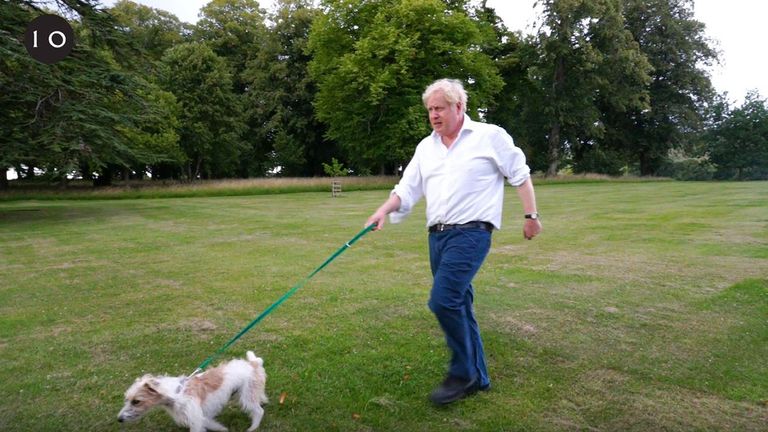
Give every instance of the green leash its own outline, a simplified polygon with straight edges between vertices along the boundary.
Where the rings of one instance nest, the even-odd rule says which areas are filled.
[[[236,335],[217,351],[200,364],[195,371],[191,374],[186,379],[190,378],[201,372],[213,361],[245,334],[272,312],[281,304],[290,297],[310,280],[314,276],[350,247],[358,240],[373,229],[376,225],[375,223],[366,227],[353,238],[340,248],[323,263],[305,278],[295,285],[287,292],[252,321]]]

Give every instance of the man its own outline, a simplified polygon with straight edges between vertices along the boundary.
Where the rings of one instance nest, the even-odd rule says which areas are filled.
[[[445,405],[490,387],[482,341],[473,309],[474,290],[471,282],[489,251],[492,231],[501,227],[501,220],[505,178],[516,188],[524,211],[523,236],[530,240],[541,231],[533,186],[524,154],[503,129],[496,126],[472,121],[466,114],[467,94],[458,80],[441,79],[429,86],[422,96],[433,132],[419,143],[412,158],[390,196],[367,220],[366,225],[377,224],[375,230],[382,230],[387,214],[393,223],[401,221],[422,197],[426,197],[426,213],[429,236],[430,263],[433,279],[429,305],[445,334],[447,344],[452,354],[446,379],[429,397],[435,404]]]

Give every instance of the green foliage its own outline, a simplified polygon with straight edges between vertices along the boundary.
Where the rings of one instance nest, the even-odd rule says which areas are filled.
[[[265,13],[256,0],[212,0],[203,7],[200,12],[200,18],[193,30],[192,36],[196,41],[205,43],[220,57],[226,61],[231,72],[233,89],[238,96],[246,92],[246,84],[241,75],[245,69],[248,60],[254,57],[266,33],[266,28],[264,23]]]
[[[140,131],[143,113],[154,110],[153,101],[142,98],[150,93],[146,82],[121,68],[114,59],[114,53],[121,48],[103,42],[115,43],[116,39],[109,39],[114,33],[114,24],[108,15],[87,3],[73,2],[70,8],[79,14],[80,20],[72,22],[78,42],[70,56],[51,66],[38,63],[27,55],[19,38],[26,24],[38,13],[27,7],[5,2],[0,5],[3,22],[1,81],[4,89],[2,104],[3,139],[8,143],[0,151],[3,170],[10,165],[18,168],[22,165],[44,169],[50,179],[65,182],[69,174],[78,170],[89,176],[93,172],[117,167],[124,170],[135,164],[145,164],[160,156],[149,148],[139,148],[131,140],[131,131]],[[166,147],[174,146],[171,141]]]
[[[136,71],[152,77],[156,74],[156,65],[160,60],[167,49],[183,42],[184,34],[189,31],[189,25],[180,22],[176,16],[163,10],[153,8],[127,0],[120,0],[109,9],[109,13],[114,17],[117,29],[123,36],[132,50],[129,55],[120,55],[115,59],[126,69]]]
[[[29,10],[9,2],[1,2],[0,7],[0,88],[3,92],[0,96],[0,143],[0,170],[4,173],[9,168],[17,166],[23,161],[29,161],[34,152],[29,144],[29,131],[27,127],[34,119],[35,100],[34,93],[46,81],[44,66],[34,61],[26,55],[26,51],[18,35],[23,33],[25,26],[34,17]],[[0,188],[7,188],[7,178],[2,174]],[[21,82],[17,79],[21,76],[28,76],[28,82]]]
[[[249,69],[248,64],[258,57],[271,36],[265,25],[265,12],[256,0],[212,0],[200,10],[200,18],[193,30],[192,37],[195,41],[203,43],[212,49],[215,54],[226,62],[231,78],[232,91],[237,101],[226,108],[233,113],[238,113],[239,119],[240,138],[236,146],[239,150],[238,160],[230,159],[231,166],[226,167],[226,172],[243,177],[266,175],[268,171],[280,163],[275,156],[273,142],[267,142],[264,137],[264,132],[267,127],[265,118],[254,115],[253,108],[255,99],[260,96],[261,88],[253,86],[253,74]],[[290,164],[292,168],[295,163],[302,164],[302,159],[293,151],[294,143],[284,140],[280,143],[287,149],[290,156],[283,162]]]
[[[658,175],[684,181],[701,181],[712,180],[716,171],[716,167],[707,156],[695,157],[690,156],[680,151],[671,151],[667,161],[659,167]]]
[[[496,61],[505,85],[488,112],[488,122],[503,126],[515,140],[515,144],[525,152],[528,164],[533,171],[544,172],[548,167],[548,144],[547,137],[550,131],[549,118],[544,114],[546,101],[544,90],[540,85],[540,77],[529,75],[530,67],[538,61],[539,55],[535,41],[531,36],[523,38],[518,34],[504,34],[506,40],[501,45]]]
[[[583,146],[577,150],[581,153],[578,158],[574,158],[572,165],[573,173],[587,173],[604,174],[612,176],[618,176],[624,174],[624,165],[622,155],[616,154],[616,150],[602,148],[596,144],[588,146]]]
[[[717,178],[746,180],[751,179],[768,179],[768,106],[765,99],[756,92],[750,92],[742,106],[724,113],[723,118],[716,122],[706,138],[710,158],[717,166]]]
[[[307,52],[307,44],[310,28],[319,11],[307,0],[279,0],[276,10],[267,15],[273,24],[261,42],[257,53],[248,63],[243,75],[249,90],[245,95],[248,112],[248,122],[251,128],[248,154],[253,165],[246,170],[251,173],[258,172],[261,164],[260,174],[277,166],[281,167],[280,175],[289,176],[313,175],[322,173],[320,164],[332,154],[333,146],[323,138],[325,128],[315,117],[312,103],[315,97],[316,87],[309,75],[308,66],[311,58]],[[271,155],[267,164],[264,160],[264,155]]]
[[[759,103],[734,110],[716,101],[706,69],[718,58],[703,24],[695,20],[693,0],[543,0],[537,35],[511,34],[484,0],[327,0],[316,6],[311,0],[279,0],[268,14],[256,0],[213,0],[203,7],[197,25],[183,23],[171,13],[123,0],[104,10],[93,0],[13,0],[0,3],[0,172],[13,166],[25,179],[42,170],[47,178],[64,182],[74,172],[108,185],[114,175],[149,172],[156,178],[187,178],[237,176],[293,176],[323,175],[323,162],[336,158],[345,161],[356,174],[391,173],[411,157],[415,144],[430,131],[420,96],[426,86],[439,77],[461,78],[469,89],[469,115],[508,129],[534,170],[555,173],[562,165],[575,172],[656,174],[688,179],[717,178],[759,179],[768,176]],[[67,59],[50,67],[32,60],[21,43],[25,27],[33,17],[56,5],[76,29],[77,47]],[[670,152],[687,155],[685,159],[669,159]],[[9,186],[6,176],[0,176],[0,190]]]
[[[626,152],[633,161],[639,164],[641,174],[646,175],[656,174],[670,150],[683,147],[685,143],[695,141],[695,133],[701,130],[705,108],[712,97],[713,91],[707,69],[717,58],[717,53],[705,33],[705,25],[694,19],[694,2],[690,0],[675,1],[663,0],[623,0],[627,27],[644,55],[652,65],[651,82],[647,88],[650,99],[650,109],[633,108],[625,115],[610,115],[605,120],[609,132],[603,141],[604,145]]]
[[[326,175],[333,177],[342,177],[348,175],[348,171],[336,158],[332,158],[330,165],[323,162],[323,169]]]
[[[231,75],[225,61],[214,53],[207,45],[199,43],[185,43],[167,50],[163,58],[160,73],[160,82],[163,88],[173,94],[181,106],[179,135],[182,148],[188,159],[187,174],[188,178],[219,178],[234,175],[241,148],[240,134],[242,130],[241,111],[238,99],[232,89]]]
[[[544,22],[536,40],[538,56],[530,66],[529,77],[533,79],[545,101],[542,114],[549,123],[547,151],[547,175],[555,175],[562,160],[574,149],[587,144],[604,135],[603,111],[623,113],[631,109],[645,109],[648,105],[648,95],[645,87],[649,82],[650,65],[625,27],[621,9],[621,0],[544,0]]]
[[[355,170],[366,169],[382,172],[393,172],[396,166],[408,160],[419,140],[429,132],[421,95],[428,84],[439,78],[448,77],[461,79],[466,83],[470,94],[469,113],[485,106],[502,85],[495,66],[483,49],[494,42],[492,29],[481,25],[463,11],[445,13],[445,5],[437,0],[398,0],[370,1],[329,0],[322,3],[325,14],[315,20],[309,40],[309,49],[313,56],[310,71],[318,86],[315,108],[317,117],[328,125],[328,137],[337,141]]]
[[[132,144],[137,157],[134,165],[166,163],[179,164],[183,163],[186,159],[179,145],[179,138],[178,131],[180,124],[178,117],[180,113],[180,107],[175,97],[172,93],[164,91],[154,85],[146,84],[145,88],[139,89],[138,95],[144,102],[143,111],[138,115],[134,127],[120,128],[120,130]]]

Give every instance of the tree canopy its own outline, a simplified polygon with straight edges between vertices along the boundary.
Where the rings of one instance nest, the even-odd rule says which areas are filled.
[[[493,43],[493,34],[462,10],[446,13],[445,4],[437,0],[395,0],[371,1],[328,0],[323,2],[324,14],[316,20],[310,35],[309,48],[313,56],[310,65],[310,72],[319,85],[315,106],[317,117],[328,125],[328,137],[338,142],[353,167],[362,171],[391,172],[410,157],[416,144],[428,131],[421,95],[428,83],[442,77],[451,77],[464,80],[472,97],[467,105],[471,113],[487,105],[491,96],[497,93],[503,84],[492,60],[481,48]]]
[[[11,0],[0,4],[0,170],[14,168],[24,180],[40,175],[63,184],[73,176],[108,185],[113,178],[202,178],[321,175],[330,163],[351,168],[354,174],[394,173],[410,158],[417,143],[430,131],[421,95],[427,85],[439,78],[462,79],[469,93],[468,114],[476,120],[496,123],[507,129],[527,155],[532,169],[552,175],[564,170],[613,174],[667,175],[681,160],[700,165],[699,175],[743,179],[768,177],[764,147],[765,99],[753,92],[742,107],[731,107],[712,87],[707,69],[719,56],[702,23],[695,20],[693,0],[541,0],[543,11],[534,35],[509,32],[493,9],[481,0],[278,0],[268,11],[257,0],[212,0],[201,9],[197,24],[183,23],[171,13],[123,0],[106,9],[94,0]],[[76,31],[76,45],[69,57],[49,66],[29,57],[23,43],[24,29],[35,16],[51,12],[65,17]],[[7,178],[0,175],[0,188],[9,187]]]
[[[707,148],[710,159],[718,168],[716,174],[721,179],[764,179],[768,174],[768,102],[755,91],[748,94],[743,105],[732,110],[727,107],[723,108],[724,113],[715,123],[706,136]]]

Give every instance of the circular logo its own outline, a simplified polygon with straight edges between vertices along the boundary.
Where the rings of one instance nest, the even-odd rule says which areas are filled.
[[[56,15],[47,14],[38,17],[31,21],[26,30],[24,43],[27,50],[31,57],[38,61],[49,65],[57,62],[63,59],[72,51],[75,42],[73,29],[66,20]]]

